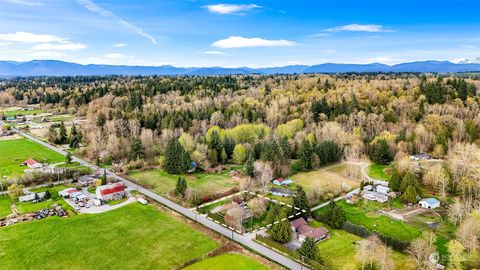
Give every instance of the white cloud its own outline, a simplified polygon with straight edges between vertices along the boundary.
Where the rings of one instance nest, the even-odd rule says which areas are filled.
[[[327,49],[322,51],[323,53],[332,54],[336,53],[336,50],[331,49]]]
[[[123,59],[126,58],[123,54],[115,53],[109,53],[104,55],[104,58],[115,60],[119,59]]]
[[[208,55],[225,55],[225,53],[220,51],[206,51],[204,52],[203,53],[203,54]]]
[[[114,44],[111,46],[121,48],[121,47],[125,47],[128,45],[124,43],[117,43],[119,44]]]
[[[324,30],[324,31],[329,32],[350,31],[357,32],[384,32],[386,31],[382,25],[370,24],[347,24],[349,25],[339,26],[335,27]]]
[[[233,48],[256,47],[278,47],[293,46],[297,43],[291,41],[285,40],[271,40],[260,38],[247,38],[239,36],[231,36],[231,37],[224,39],[216,41],[212,44],[213,47],[224,48]]]
[[[158,45],[158,44],[155,38],[148,33],[146,32],[142,29],[124,20],[118,16],[111,12],[99,6],[93,2],[89,0],[77,0],[77,2],[88,10],[92,12],[96,13],[102,16],[103,17],[112,19],[118,24],[134,32],[143,37],[147,38],[152,43],[156,45]]]
[[[65,38],[59,37],[54,35],[44,34],[37,34],[26,32],[15,32],[17,33],[0,34],[0,40],[13,42],[32,43],[54,42],[62,42],[66,40]]]
[[[85,44],[79,43],[75,43],[66,42],[62,43],[41,43],[36,45],[31,48],[33,50],[49,51],[62,50],[69,50],[71,51],[78,50],[86,48]]]
[[[5,0],[8,2],[15,4],[23,5],[28,6],[42,6],[43,4],[43,3],[36,1],[20,0]]]
[[[203,7],[207,9],[208,9],[209,12],[214,13],[225,15],[226,14],[241,14],[241,12],[250,10],[262,7],[254,4],[245,4],[241,5],[231,4],[216,4],[214,5],[207,5]]]

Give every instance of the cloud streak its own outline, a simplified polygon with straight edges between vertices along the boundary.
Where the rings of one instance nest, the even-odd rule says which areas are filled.
[[[254,9],[260,8],[262,7],[254,4],[244,4],[240,5],[234,4],[216,4],[214,5],[208,5],[204,6],[209,12],[219,14],[225,15],[228,14],[243,14],[240,12],[248,11]]]
[[[158,45],[158,44],[155,38],[148,33],[146,32],[142,29],[126,21],[120,17],[113,13],[99,6],[93,2],[89,0],[77,0],[77,4],[78,3],[85,8],[90,11],[98,14],[106,18],[112,19],[118,24],[129,30],[134,32],[139,35],[149,40],[153,44]]]
[[[284,47],[293,46],[297,43],[287,40],[271,40],[260,38],[247,38],[239,36],[231,36],[228,38],[216,41],[211,45],[214,47],[227,49],[232,48],[236,48],[257,47]]]
[[[5,0],[8,2],[15,4],[27,6],[42,6],[43,4],[43,3],[35,1],[21,0]]]
[[[30,43],[34,43],[55,42],[63,42],[67,39],[53,35],[45,34],[37,34],[26,32],[16,32],[14,33],[0,34],[0,40],[13,42]]]
[[[338,32],[342,31],[361,32],[384,32],[386,31],[382,25],[370,24],[347,24],[349,25],[339,26],[323,30],[326,32]]]

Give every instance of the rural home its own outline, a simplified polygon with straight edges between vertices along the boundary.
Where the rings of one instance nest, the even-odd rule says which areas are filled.
[[[329,237],[329,235],[328,230],[322,227],[317,227],[315,228],[308,225],[304,218],[300,218],[296,219],[291,222],[292,230],[297,233],[297,237],[299,241],[303,242],[308,238],[313,238],[315,242],[321,241]]]
[[[277,188],[271,188],[270,193],[273,195],[277,196],[288,197],[293,195],[293,191],[292,190]]]
[[[429,154],[423,153],[419,154],[410,156],[410,159],[416,161],[424,160],[432,158],[428,155]]]
[[[32,169],[36,169],[41,168],[44,166],[41,163],[31,158],[30,158],[26,160],[21,164],[24,165],[25,165]]]
[[[273,181],[273,184],[279,186],[286,186],[290,184],[294,183],[294,181],[290,179],[288,179],[278,178]]]
[[[437,199],[433,198],[426,198],[419,201],[419,205],[423,208],[430,209],[434,209],[440,207],[440,203]]]
[[[390,193],[390,188],[387,187],[382,185],[372,186],[373,185],[368,185],[363,188],[362,197],[363,198],[367,200],[376,201],[382,203],[387,202],[389,197],[388,196],[389,191]]]
[[[26,202],[38,200],[41,200],[45,197],[46,193],[47,192],[43,192],[35,193],[34,192],[23,196],[19,197],[19,201],[22,202]]]
[[[117,183],[110,183],[106,185],[96,187],[96,194],[97,198],[104,201],[113,200],[117,200],[123,198],[125,194],[125,188],[123,183],[119,182]]]

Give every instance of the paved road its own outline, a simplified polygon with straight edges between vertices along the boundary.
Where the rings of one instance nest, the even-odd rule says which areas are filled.
[[[141,193],[162,204],[191,219],[192,219],[213,230],[245,246],[282,265],[290,269],[304,269],[308,270],[308,268],[288,258],[283,255],[253,241],[255,235],[251,234],[245,236],[237,233],[206,218],[205,216],[196,214],[191,210],[183,207],[145,188],[134,183],[111,172],[107,171],[108,176],[123,182],[130,188],[137,190]],[[17,129],[13,128],[14,131],[25,137],[54,151],[63,155],[68,154],[65,150],[58,148]],[[72,155],[72,160],[80,163],[81,165],[89,167],[95,170],[99,170],[99,168],[85,160]],[[5,124],[0,121],[0,125]]]

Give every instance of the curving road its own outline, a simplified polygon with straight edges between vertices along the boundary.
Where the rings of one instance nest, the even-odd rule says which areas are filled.
[[[148,197],[162,204],[187,217],[194,220],[211,229],[237,242],[282,265],[290,269],[304,269],[308,270],[309,268],[285,256],[254,241],[255,235],[253,234],[243,235],[239,234],[234,231],[220,225],[215,222],[208,219],[205,216],[197,214],[190,209],[188,209],[179,205],[174,202],[130,181],[107,170],[108,176],[123,182],[129,187],[138,191]],[[12,127],[12,130],[25,137],[54,151],[63,155],[67,155],[66,151],[39,139],[24,132]],[[82,165],[93,169],[94,170],[101,170],[100,168],[85,160],[72,155],[72,160],[78,162]],[[0,125],[4,125],[4,122],[0,121]]]

